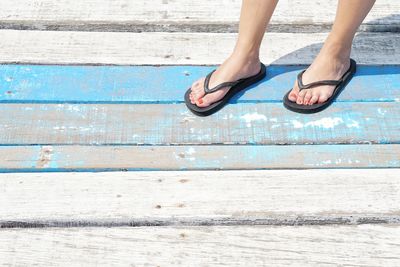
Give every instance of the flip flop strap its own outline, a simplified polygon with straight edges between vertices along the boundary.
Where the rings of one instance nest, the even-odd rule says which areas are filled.
[[[212,88],[209,88],[209,84],[211,76],[215,71],[214,69],[213,71],[208,74],[205,79],[204,86],[204,90],[206,94],[208,94],[222,89],[223,88],[230,86],[234,86],[235,85],[243,79],[238,80],[233,82],[225,82],[218,85]]]
[[[304,89],[307,89],[312,88],[317,86],[326,85],[331,85],[336,86],[340,84],[343,80],[343,78],[342,78],[338,80],[325,80],[314,82],[304,85],[302,79],[303,73],[307,70],[303,70],[298,74],[297,79],[299,90],[300,91]]]

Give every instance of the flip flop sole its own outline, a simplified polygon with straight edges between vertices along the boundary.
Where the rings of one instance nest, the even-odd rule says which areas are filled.
[[[227,93],[222,99],[218,101],[213,103],[207,107],[203,108],[199,107],[196,105],[191,103],[190,98],[191,89],[189,88],[186,92],[184,96],[185,103],[188,109],[193,113],[198,116],[207,116],[211,115],[215,113],[221,109],[228,103],[231,98],[241,91],[260,81],[265,78],[266,74],[266,68],[264,64],[261,64],[261,68],[259,73],[246,79],[239,83],[231,87]]]
[[[356,62],[351,58],[349,70],[343,75],[344,79],[343,82],[336,86],[332,95],[328,100],[322,103],[311,105],[300,105],[295,102],[292,102],[288,97],[292,89],[288,91],[285,95],[283,99],[283,103],[285,107],[289,110],[299,113],[308,114],[320,112],[330,106],[345,88],[354,75],[356,71]]]

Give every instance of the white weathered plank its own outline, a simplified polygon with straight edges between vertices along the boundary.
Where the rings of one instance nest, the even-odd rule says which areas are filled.
[[[145,64],[149,65],[166,64],[220,64],[232,51],[237,35],[233,33],[133,33],[97,32],[73,32],[0,30],[0,63],[8,63],[73,64]],[[297,33],[268,33],[265,37],[261,53],[261,60],[267,64],[310,64],[318,52],[327,35],[326,33],[311,34]],[[355,41],[352,55],[359,64],[398,64],[400,60],[400,35],[396,33],[360,33]]]
[[[383,266],[387,267],[400,265],[400,226],[359,225],[355,226],[295,227],[247,227],[243,226],[233,227],[176,227],[101,228],[59,229],[0,229],[0,266],[152,266]]]
[[[172,23],[192,22],[196,23],[225,22],[238,21],[241,4],[241,0],[228,0],[216,1],[210,0],[196,1],[174,0],[155,0],[151,1],[141,0],[115,0],[111,1],[95,0],[84,0],[80,1],[66,0],[2,0],[0,6],[0,21],[39,21],[76,22],[132,22],[143,21],[147,22]],[[318,0],[312,1],[289,0],[280,1],[273,17],[272,23],[289,24],[318,24],[331,23],[335,16],[337,0]],[[365,22],[369,24],[398,24],[400,19],[394,13],[400,9],[399,1],[383,0],[378,0]]]
[[[3,227],[14,227],[26,223],[34,225],[109,225],[200,224],[274,224],[313,224],[383,222],[397,222],[400,208],[400,169],[357,169],[347,170],[300,170],[260,171],[156,172],[102,173],[72,173],[0,174],[0,222]]]

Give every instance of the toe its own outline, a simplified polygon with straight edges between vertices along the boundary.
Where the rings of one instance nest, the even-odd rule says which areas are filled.
[[[190,102],[193,104],[195,104],[195,101],[193,96],[192,95],[192,94],[189,95],[190,99]]]
[[[302,105],[304,102],[304,97],[306,92],[304,91],[306,90],[303,90],[299,92],[296,102],[297,104]]]
[[[201,82],[196,83],[192,89],[194,99],[198,99],[202,98],[205,94],[204,90],[202,85],[204,84],[204,80],[199,81]]]
[[[218,101],[224,97],[224,96],[228,91],[228,89],[226,88],[219,91],[209,94],[206,95],[202,97],[196,101],[196,105],[200,107],[206,107]]]
[[[192,90],[192,96],[194,100],[198,100],[197,99],[201,98],[201,93],[200,93],[198,88],[196,87],[195,86]]]
[[[288,96],[289,100],[293,102],[297,102],[296,101],[298,97],[298,89],[296,85],[295,85],[291,91]]]
[[[208,94],[201,98],[196,101],[196,105],[203,108],[208,106],[212,103],[216,101],[216,94],[214,93],[212,94]]]
[[[319,95],[315,93],[313,93],[311,98],[309,102],[309,105],[313,105],[313,104],[317,103],[318,99],[319,99]]]
[[[294,91],[294,88],[290,93],[288,97],[290,101],[294,102],[296,101],[298,96],[297,94],[298,93]]]
[[[206,107],[210,105],[209,95],[208,95],[204,96],[204,97],[197,100],[196,103],[197,106],[202,108]]]
[[[309,105],[310,101],[312,97],[312,92],[310,90],[306,90],[308,91],[305,93],[304,99],[304,103],[305,105]]]

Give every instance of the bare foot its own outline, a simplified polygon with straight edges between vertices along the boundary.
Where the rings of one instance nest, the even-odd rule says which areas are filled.
[[[248,77],[255,75],[260,71],[260,63],[259,59],[242,58],[238,56],[232,55],[221,65],[217,69],[212,75],[210,79],[209,88],[212,88],[223,82],[229,82]],[[204,88],[205,76],[192,84],[191,89],[190,99],[192,104],[195,104],[199,107],[206,107],[213,103],[218,101],[222,99],[229,90],[231,88],[229,87],[222,88],[222,89],[212,93],[205,95]]]
[[[303,76],[303,83],[306,84],[313,82],[324,80],[339,80],[350,67],[350,58],[347,56],[344,57],[336,56],[327,49],[322,49],[320,53],[314,61],[304,73]],[[298,85],[296,81],[291,92],[288,97],[292,102],[295,102],[300,105],[311,105],[324,102],[332,96],[335,86],[329,85],[324,85],[299,91]],[[346,52],[345,55],[350,54]]]

